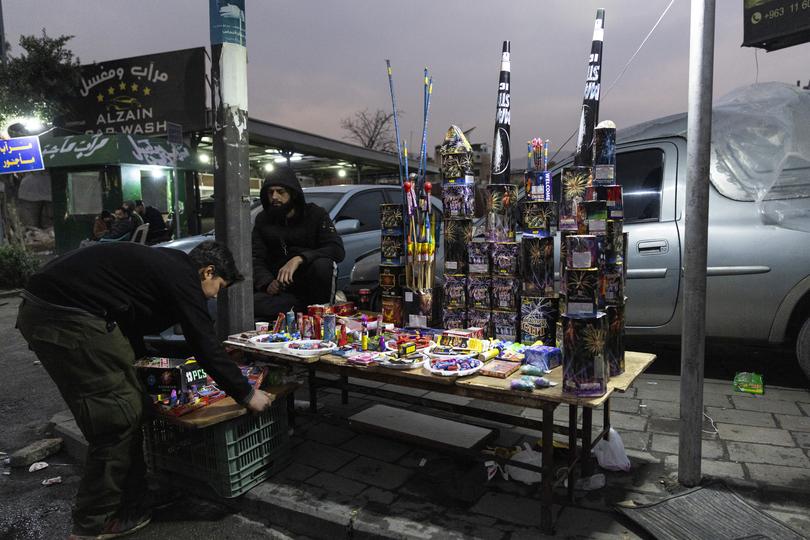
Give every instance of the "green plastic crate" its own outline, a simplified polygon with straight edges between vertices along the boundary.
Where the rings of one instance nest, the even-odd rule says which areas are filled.
[[[266,479],[286,464],[290,456],[286,400],[275,400],[267,410],[259,414],[247,414],[203,429],[188,429],[157,418],[145,424],[145,447],[149,466],[155,473],[169,473],[170,478],[179,475],[194,482],[209,485],[220,497],[229,498],[239,496]]]

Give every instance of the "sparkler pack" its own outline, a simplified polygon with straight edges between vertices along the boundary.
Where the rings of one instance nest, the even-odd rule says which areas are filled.
[[[521,299],[521,314],[520,318],[521,340],[524,344],[529,345],[539,341],[548,346],[556,346],[556,325],[559,318],[559,297],[524,296]]]
[[[520,266],[521,272],[523,293],[528,295],[543,296],[553,294],[554,290],[554,238],[547,236],[532,236],[524,234],[521,240],[521,261]]]
[[[583,316],[566,314],[561,316],[563,337],[563,391],[580,396],[600,396],[606,394],[609,375],[607,349],[608,327],[608,317],[604,312],[596,315]]]

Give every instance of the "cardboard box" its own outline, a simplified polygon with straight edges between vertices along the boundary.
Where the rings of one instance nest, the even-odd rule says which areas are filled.
[[[521,363],[519,362],[508,361],[499,359],[493,359],[485,364],[480,371],[480,375],[498,378],[506,378],[520,368]]]
[[[173,389],[180,393],[190,389],[194,385],[201,386],[207,383],[207,374],[197,363],[193,358],[186,359],[166,358],[146,358],[135,363],[136,373],[149,394],[157,394],[170,393]]]

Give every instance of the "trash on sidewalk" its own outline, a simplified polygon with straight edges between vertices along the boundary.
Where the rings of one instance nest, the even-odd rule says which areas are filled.
[[[764,383],[762,375],[754,372],[738,372],[733,379],[733,386],[736,391],[760,395],[764,394]]]
[[[48,463],[44,462],[36,462],[32,464],[31,464],[28,470],[30,472],[35,472],[46,468],[49,466]]]
[[[631,464],[628,458],[621,438],[614,428],[610,428],[607,440],[602,439],[593,447],[592,452],[596,456],[599,466],[607,470],[618,471],[630,471]]]
[[[60,476],[56,476],[58,477],[49,478],[42,481],[42,485],[45,486],[50,486],[56,484],[61,484],[62,482],[62,477]]]
[[[513,479],[526,484],[533,484],[541,481],[542,477],[539,472],[534,471],[507,464],[504,471]],[[542,454],[532,449],[528,443],[524,443],[524,448],[514,454],[510,460],[538,467],[542,467]]]
[[[601,473],[597,473],[589,477],[579,478],[575,481],[575,490],[584,491],[593,491],[605,487],[606,483],[605,475]],[[568,479],[566,477],[563,483],[564,487],[567,487],[568,483]]]

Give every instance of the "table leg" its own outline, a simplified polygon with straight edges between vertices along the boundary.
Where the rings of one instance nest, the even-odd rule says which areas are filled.
[[[553,529],[552,518],[552,502],[553,476],[553,420],[554,408],[546,406],[543,410],[542,445],[542,493],[541,500],[542,504],[541,513],[541,528],[544,533],[551,534]]]
[[[308,380],[310,409],[310,413],[317,413],[317,387],[315,379],[316,377],[315,368],[315,364],[308,364]]]
[[[348,404],[349,393],[347,388],[348,382],[348,375],[343,375],[343,373],[340,377],[341,383],[341,403],[344,405]]]
[[[587,407],[583,407],[582,428],[582,440],[581,463],[582,476],[585,478],[592,476],[591,452],[592,442],[592,409]]]
[[[577,415],[578,409],[577,405],[569,404],[569,420],[568,443],[569,447],[567,479],[568,485],[567,489],[569,501],[574,503],[574,483],[575,479],[574,470],[574,464],[576,460],[577,446]]]
[[[608,441],[610,428],[611,427],[610,420],[610,400],[609,398],[604,402],[603,419],[603,428],[604,432],[603,439]]]

